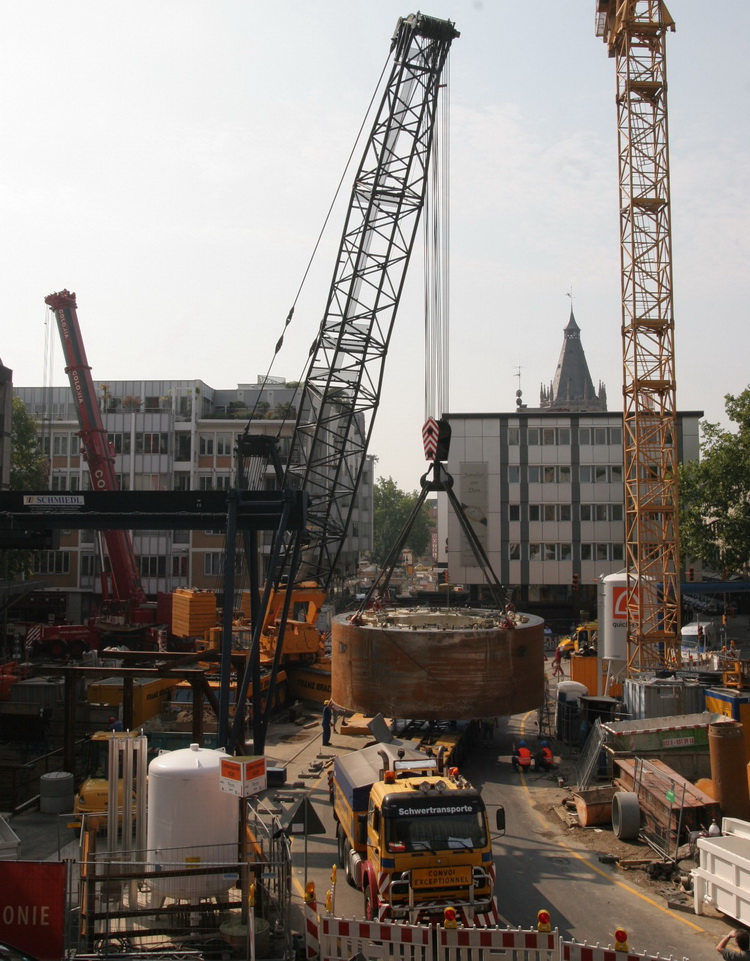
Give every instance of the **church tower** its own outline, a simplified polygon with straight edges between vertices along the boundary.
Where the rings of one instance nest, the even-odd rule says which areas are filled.
[[[580,329],[576,322],[571,305],[570,317],[564,332],[564,339],[554,378],[549,387],[542,385],[540,393],[540,409],[553,411],[607,411],[606,387],[600,382],[597,391],[594,387],[580,338]]]

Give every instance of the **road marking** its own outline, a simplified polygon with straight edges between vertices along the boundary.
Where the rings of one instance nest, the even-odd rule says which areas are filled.
[[[595,865],[585,856],[562,840],[557,839],[552,842],[567,851],[599,875],[625,891],[633,895],[667,915],[672,919],[680,922],[700,933],[709,934],[707,930],[687,919],[676,914],[640,892],[636,889],[615,878]],[[535,817],[547,827],[547,820],[534,804],[531,793],[522,770],[521,772],[521,783]],[[537,712],[528,711],[521,721],[521,734],[523,735],[526,722],[529,717]]]

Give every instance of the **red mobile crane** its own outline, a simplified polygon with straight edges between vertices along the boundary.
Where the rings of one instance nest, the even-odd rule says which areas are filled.
[[[101,578],[103,603],[99,612],[88,625],[58,625],[30,628],[26,635],[44,651],[59,656],[67,653],[78,655],[87,647],[100,648],[104,637],[125,634],[142,634],[155,623],[156,609],[143,590],[130,533],[124,530],[107,530],[102,532],[110,562],[110,571],[102,570]],[[75,399],[81,444],[81,453],[88,465],[93,490],[114,491],[119,490],[115,470],[115,454],[107,438],[79,326],[75,293],[64,290],[45,297],[45,303],[52,309],[57,322],[66,362],[66,370]]]

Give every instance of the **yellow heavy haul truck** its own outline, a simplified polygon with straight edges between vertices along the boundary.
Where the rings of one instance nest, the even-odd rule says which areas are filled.
[[[338,842],[338,862],[350,884],[364,892],[364,915],[367,920],[407,920],[412,923],[442,920],[447,909],[452,909],[465,925],[497,924],[498,914],[493,894],[495,874],[488,817],[481,794],[454,768],[443,770],[440,756],[429,756],[402,743],[377,744],[335,759],[330,787]],[[496,816],[496,830],[502,833],[505,827],[505,812],[499,807]]]

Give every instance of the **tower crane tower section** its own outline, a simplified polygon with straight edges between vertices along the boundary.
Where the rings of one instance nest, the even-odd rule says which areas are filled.
[[[596,33],[606,43],[616,65],[619,180],[624,419],[625,547],[628,592],[627,613],[627,670],[631,675],[679,662],[680,577],[677,468],[678,464],[667,105],[666,34],[675,24],[662,0],[596,0]]]

